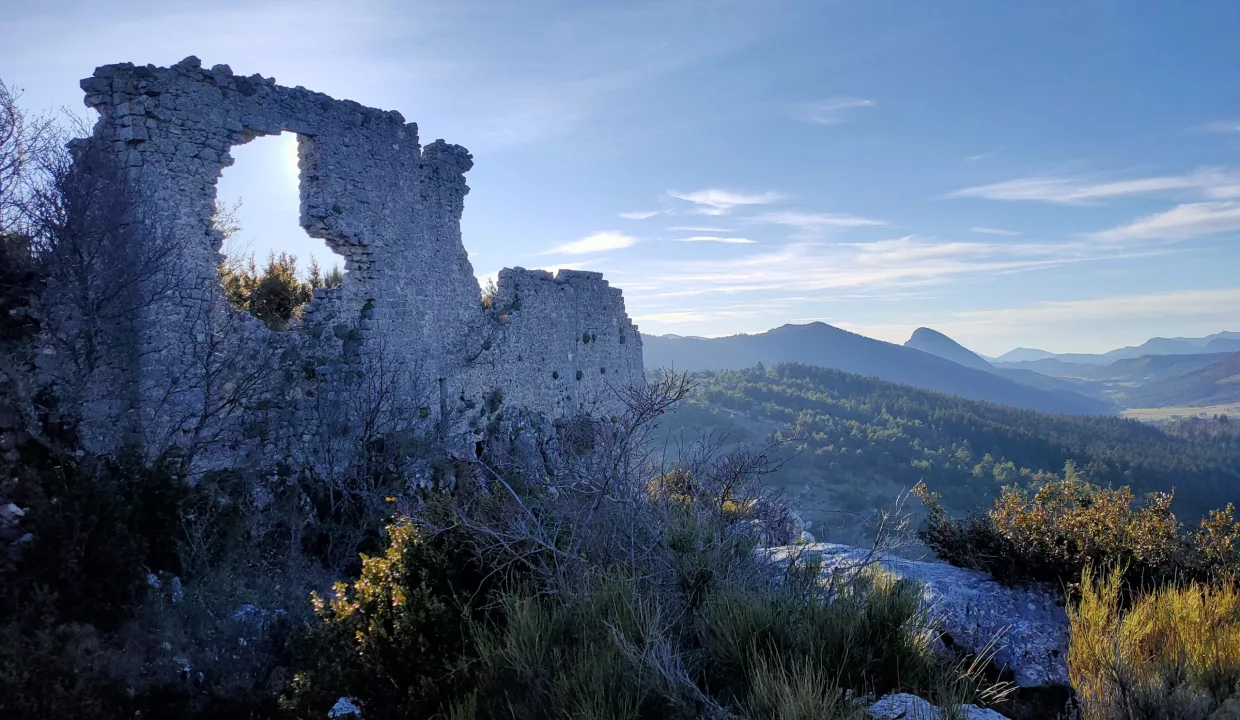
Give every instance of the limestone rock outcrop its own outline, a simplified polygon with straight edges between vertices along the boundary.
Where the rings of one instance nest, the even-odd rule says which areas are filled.
[[[1033,687],[1068,684],[1067,662],[1068,636],[1067,616],[1060,597],[1049,590],[1035,587],[1013,588],[1000,585],[987,574],[942,563],[910,560],[892,555],[873,558],[868,551],[850,546],[826,543],[774,548],[768,551],[774,561],[785,561],[790,557],[812,555],[821,561],[824,574],[847,572],[874,558],[886,572],[921,583],[929,617],[944,634],[946,641],[975,653],[984,652],[993,641],[994,663],[1011,670],[1018,687]]]
[[[869,706],[867,712],[873,720],[940,720],[943,716],[943,712],[921,697],[906,693],[899,693],[885,696]],[[958,716],[968,720],[1008,720],[1005,716],[993,710],[968,704],[959,707]]]

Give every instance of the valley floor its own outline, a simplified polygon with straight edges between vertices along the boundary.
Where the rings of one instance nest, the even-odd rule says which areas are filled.
[[[1217,415],[1240,416],[1240,403],[1227,403],[1218,405],[1202,406],[1183,406],[1148,408],[1128,408],[1122,411],[1122,417],[1149,422],[1156,422],[1188,417],[1212,417]]]

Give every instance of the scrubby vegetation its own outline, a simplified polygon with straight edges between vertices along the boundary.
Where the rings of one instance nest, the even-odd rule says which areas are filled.
[[[1067,594],[1070,641],[1067,665],[1081,720],[1218,720],[1240,717],[1240,527],[1232,505],[1210,512],[1194,527],[1184,528],[1171,510],[1171,495],[1155,493],[1138,504],[1129,488],[1109,489],[1086,484],[1069,463],[1062,479],[1052,479],[1032,491],[1009,486],[988,512],[963,518],[949,517],[924,485],[917,489],[931,513],[919,536],[941,557],[957,565],[981,570],[1006,583],[1043,583],[1052,590],[1062,588]]]
[[[463,458],[443,432],[420,433],[429,406],[395,407],[381,391],[356,446],[315,467],[297,467],[288,457],[209,471],[194,468],[192,443],[170,444],[142,457],[127,449],[100,456],[78,434],[88,377],[148,297],[141,292],[169,256],[107,165],[74,175],[51,125],[21,116],[0,84],[0,714],[21,718],[321,718],[342,704],[360,707],[366,719],[399,718],[859,719],[866,696],[909,690],[948,708],[962,702],[1003,705],[1006,687],[988,680],[983,661],[941,655],[918,588],[863,563],[824,580],[810,554],[775,565],[758,549],[800,540],[789,504],[767,481],[785,458],[778,447],[727,447],[710,434],[663,445],[656,429],[676,407],[686,413],[682,426],[729,408],[787,425],[798,457],[827,477],[925,480],[962,504],[999,496],[989,514],[953,520],[926,490],[931,519],[922,539],[950,560],[1016,582],[1074,583],[1071,669],[1087,718],[1226,717],[1235,712],[1238,679],[1237,525],[1230,505],[1186,531],[1175,518],[1169,493],[1137,505],[1132,492],[1100,486],[1121,479],[1142,491],[1179,483],[1193,506],[1235,490],[1237,437],[1227,422],[1175,424],[1165,432],[1117,420],[1053,418],[935,395],[831,371],[792,365],[702,376],[698,403],[685,403],[691,387],[685,376],[663,375],[623,396],[629,412],[603,420],[570,416],[538,431],[494,393],[480,410],[482,440]],[[262,274],[253,263],[220,271],[229,300],[276,328],[288,327],[317,279],[299,280],[294,258],[274,256]],[[71,291],[69,321],[45,310],[46,294]],[[536,452],[521,455],[521,433],[543,433]],[[41,371],[53,356],[64,367],[55,382]],[[103,273],[94,257],[125,258]],[[383,391],[384,367],[364,378]],[[1097,580],[1095,567],[1121,567]]]
[[[359,568],[332,564],[315,538],[333,525],[297,509],[315,501],[313,489],[277,476],[266,483],[231,472],[185,482],[175,457],[156,466],[114,464],[82,452],[63,456],[26,443],[16,462],[19,476],[2,490],[22,509],[23,539],[4,575],[0,707],[23,717],[323,717],[343,696],[365,709],[366,717],[527,718],[859,717],[851,696],[907,689],[944,703],[995,698],[979,674],[935,655],[918,588],[864,568],[824,586],[813,562],[773,566],[753,551],[763,539],[787,541],[787,509],[760,483],[767,461],[761,454],[700,445],[667,468],[649,464],[648,426],[684,394],[683,381],[670,378],[631,398],[632,412],[614,423],[577,420],[567,466],[558,479],[528,478],[487,460],[455,471],[452,492],[384,489],[397,513],[380,538],[351,536],[364,554]],[[328,578],[348,573],[358,578],[327,589]],[[251,501],[255,492],[270,493],[260,507]]]
[[[354,698],[370,717],[427,717],[439,712],[453,719],[558,717],[597,718],[864,718],[851,696],[909,688],[945,703],[996,697],[981,675],[945,661],[932,651],[933,633],[924,616],[919,587],[864,569],[833,585],[823,585],[813,562],[795,562],[781,570],[764,564],[754,554],[755,530],[745,528],[765,511],[762,499],[741,513],[706,490],[719,485],[699,477],[691,500],[684,470],[672,473],[676,482],[650,481],[639,515],[650,513],[662,522],[633,531],[604,522],[594,531],[603,538],[629,537],[620,547],[588,541],[578,554],[531,546],[535,533],[504,531],[502,549],[489,534],[436,527],[405,518],[391,528],[392,545],[384,556],[367,559],[360,579],[315,602],[323,622],[313,632],[317,662],[299,673],[283,704],[308,716],[325,711],[341,696]],[[575,500],[547,499],[525,487],[514,496],[497,493],[470,512],[491,524],[529,505],[535,516],[572,534]],[[478,558],[490,558],[505,569],[485,568]]]
[[[1099,571],[1087,569],[1082,577],[1080,601],[1070,610],[1071,638],[1069,665],[1083,720],[1227,719],[1240,717],[1240,592],[1233,578],[1211,584],[1193,582],[1168,584],[1135,598],[1126,595],[1126,574],[1122,565]]]
[[[1130,488],[1104,489],[1085,482],[1069,462],[1062,479],[1052,478],[1031,491],[1017,487],[1005,488],[990,510],[961,518],[950,517],[938,503],[937,497],[922,485],[917,488],[931,513],[919,537],[942,558],[956,565],[983,570],[1008,583],[1045,582],[1061,586],[1073,584],[1088,568],[1111,564],[1124,567],[1125,588],[1147,588],[1178,580],[1214,581],[1240,571],[1240,554],[1236,547],[1240,532],[1232,504],[1209,512],[1195,527],[1185,530],[1172,511],[1172,494],[1155,492],[1138,505]]]

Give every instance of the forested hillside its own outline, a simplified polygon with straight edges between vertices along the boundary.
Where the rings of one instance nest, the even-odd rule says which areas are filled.
[[[1035,482],[1062,473],[1067,462],[1075,463],[1082,477],[1100,485],[1129,485],[1138,493],[1176,489],[1176,508],[1186,520],[1236,499],[1240,482],[1240,450],[1230,432],[1180,424],[1160,428],[1120,418],[1052,415],[949,396],[830,369],[794,364],[744,370],[694,373],[696,398],[676,416],[672,430],[713,429],[727,432],[737,441],[754,442],[770,432],[796,438],[784,450],[799,451],[773,479],[801,501],[805,517],[830,523],[841,519],[836,511],[863,512],[922,480],[943,496],[946,503],[957,512],[974,509],[994,498],[1004,484]]]

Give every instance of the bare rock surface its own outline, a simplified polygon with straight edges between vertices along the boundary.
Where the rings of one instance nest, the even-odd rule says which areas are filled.
[[[1067,664],[1068,634],[1067,616],[1059,595],[1041,587],[1014,588],[1003,586],[984,573],[937,562],[915,561],[892,555],[872,556],[868,550],[839,544],[818,543],[770,549],[772,560],[785,560],[799,553],[816,555],[822,562],[824,575],[846,572],[872,560],[894,575],[921,583],[930,618],[945,635],[945,641],[980,654],[994,640],[994,660],[997,665],[1011,669],[1017,686],[1028,687],[1068,684]]]
[[[874,720],[940,720],[943,714],[941,710],[935,707],[928,701],[918,696],[906,693],[887,695],[871,705],[867,711]],[[961,715],[966,720],[1008,720],[1005,716],[993,710],[969,704],[960,706]]]

